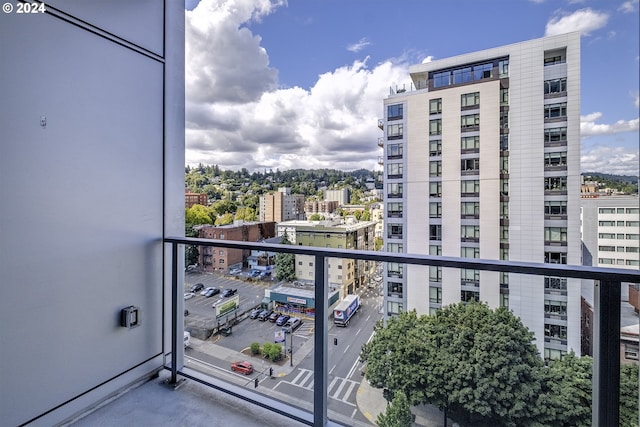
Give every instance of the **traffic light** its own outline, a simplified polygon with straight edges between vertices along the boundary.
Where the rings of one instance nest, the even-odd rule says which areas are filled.
[[[269,377],[272,377],[273,375],[273,369],[271,366],[269,369]]]
[[[257,388],[259,383],[259,380],[257,376],[254,381],[254,387]]]

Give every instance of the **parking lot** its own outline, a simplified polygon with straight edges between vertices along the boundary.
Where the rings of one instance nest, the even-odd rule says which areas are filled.
[[[218,334],[207,338],[229,349],[241,351],[254,342],[262,344],[266,342],[274,342],[276,333],[284,328],[268,320],[264,321],[249,318],[250,311],[261,303],[265,295],[265,290],[278,285],[275,281],[268,280],[246,281],[246,274],[240,277],[213,273],[200,273],[191,271],[185,275],[185,292],[189,291],[194,284],[201,283],[206,287],[218,287],[223,291],[227,289],[237,289],[239,297],[239,308],[237,312],[218,319],[213,318],[214,311],[211,305],[215,302],[219,301],[221,293],[208,298],[197,293],[191,298],[185,301],[185,308],[190,313],[185,318],[185,329],[190,331],[192,335],[198,337],[198,330],[210,330],[228,323],[238,322],[231,327],[231,333],[228,337]],[[302,319],[301,325],[293,331],[294,351],[304,343],[313,333],[313,322]],[[290,334],[287,334],[287,349],[291,344]]]

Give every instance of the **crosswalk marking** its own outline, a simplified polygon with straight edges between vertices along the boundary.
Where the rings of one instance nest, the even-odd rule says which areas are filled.
[[[349,400],[354,390],[359,383],[345,378],[338,377],[334,377],[331,381],[327,389],[328,396],[334,399],[352,406],[357,406]],[[292,381],[281,381],[285,383],[308,390],[313,390],[314,381],[313,376],[313,371],[308,369],[298,368],[298,373]]]

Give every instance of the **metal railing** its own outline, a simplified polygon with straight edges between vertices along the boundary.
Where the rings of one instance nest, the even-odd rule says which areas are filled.
[[[249,250],[257,250],[313,256],[315,261],[315,285],[314,358],[313,414],[306,413],[298,408],[278,402],[218,381],[209,381],[177,369],[180,361],[173,357],[168,368],[171,372],[171,383],[175,384],[178,380],[178,375],[192,379],[311,426],[322,427],[335,424],[327,418],[328,348],[328,307],[327,258],[341,258],[466,269],[505,272],[529,275],[548,276],[595,280],[594,314],[592,423],[599,426],[618,425],[619,414],[620,366],[620,302],[622,282],[640,283],[640,271],[608,268],[477,259],[324,248],[303,246],[173,237],[168,237],[163,240],[172,247],[172,340],[171,355],[178,355],[178,346],[182,344],[182,334],[183,326],[178,324],[178,299],[184,290],[178,288],[179,245],[194,245]]]

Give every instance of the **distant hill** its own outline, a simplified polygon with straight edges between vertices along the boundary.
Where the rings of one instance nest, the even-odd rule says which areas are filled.
[[[629,194],[638,194],[638,177],[626,175],[618,175],[595,172],[587,172],[580,174],[584,177],[585,181],[595,181],[599,183],[599,186],[614,189],[620,193]]]
[[[619,175],[609,174],[597,172],[585,172],[580,175],[586,177],[593,177],[593,178],[597,177],[608,180],[617,181],[625,183],[638,184],[638,176],[623,175]]]

